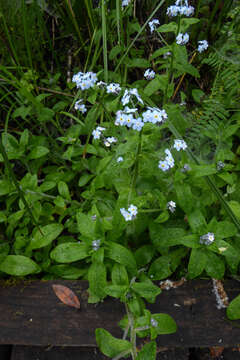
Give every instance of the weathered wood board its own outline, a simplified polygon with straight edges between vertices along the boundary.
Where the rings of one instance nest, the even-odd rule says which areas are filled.
[[[117,300],[108,298],[101,303],[96,305],[87,303],[88,296],[87,291],[88,285],[87,281],[69,281],[57,280],[55,281],[35,281],[27,285],[18,285],[11,287],[0,287],[0,307],[1,311],[0,322],[0,344],[33,345],[45,346],[49,345],[95,347],[95,329],[101,327],[111,332],[113,336],[122,337],[122,331],[116,324],[124,316],[124,306]],[[167,313],[174,318],[178,326],[178,330],[175,334],[158,336],[158,346],[179,347],[204,347],[215,346],[234,347],[240,343],[240,321],[232,322],[226,319],[225,309],[217,310],[215,296],[212,290],[212,281],[202,280],[188,281],[176,289],[165,290],[159,295],[155,304],[147,305],[153,313]],[[55,295],[52,288],[52,284],[61,284],[67,286],[75,292],[79,297],[81,304],[80,310],[64,305]],[[240,293],[240,283],[236,281],[224,281],[224,287],[230,301]]]

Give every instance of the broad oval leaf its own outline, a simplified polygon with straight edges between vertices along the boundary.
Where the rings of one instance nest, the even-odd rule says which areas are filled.
[[[175,333],[177,329],[177,327],[176,323],[173,318],[169,315],[164,313],[156,313],[158,314],[153,314],[152,317],[157,323],[156,329],[158,335],[168,334]]]
[[[53,284],[52,287],[57,297],[65,304],[69,306],[74,307],[78,309],[80,309],[80,304],[79,300],[72,290],[65,286],[58,284]]]
[[[59,236],[63,229],[63,225],[56,223],[52,223],[54,224],[49,224],[40,228],[40,231],[38,228],[37,230],[33,236],[29,246],[32,249],[38,249],[44,247],[48,245]]]
[[[136,262],[133,255],[128,249],[121,245],[117,243],[109,242],[107,251],[106,252],[106,256],[120,264],[124,265],[131,274],[131,275],[135,275],[137,270],[137,267]]]
[[[99,328],[95,330],[96,337],[96,341],[102,353],[107,356],[111,358],[113,358],[122,353],[126,354],[131,351],[132,347],[131,343],[129,341],[115,338],[107,331],[103,329]]]
[[[240,319],[240,296],[239,294],[236,298],[231,301],[226,311],[227,315],[227,317],[231,320],[235,320]]]
[[[44,156],[49,153],[49,149],[45,147],[41,146],[37,146],[33,148],[28,156],[28,160],[32,160],[37,159]]]
[[[156,352],[157,348],[155,340],[144,345],[138,354],[136,360],[155,360],[156,358]]]
[[[0,265],[0,271],[4,272],[10,275],[19,276],[25,276],[29,274],[37,273],[41,271],[40,267],[32,260],[30,258],[20,255],[8,255]]]
[[[51,259],[55,260],[56,262],[63,263],[69,263],[80,260],[84,259],[89,256],[88,255],[88,248],[85,244],[68,242],[69,243],[64,243],[57,246],[50,254]]]

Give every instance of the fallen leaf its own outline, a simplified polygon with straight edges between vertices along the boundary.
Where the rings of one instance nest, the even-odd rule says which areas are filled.
[[[224,347],[218,346],[214,346],[216,347],[211,347],[210,350],[210,354],[212,358],[218,358],[222,353],[224,349]]]
[[[52,287],[57,297],[65,304],[69,306],[76,307],[74,308],[80,309],[80,303],[77,297],[72,290],[65,286],[61,285],[54,284]]]

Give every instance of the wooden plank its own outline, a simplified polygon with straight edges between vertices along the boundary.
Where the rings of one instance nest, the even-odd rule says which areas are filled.
[[[100,360],[110,359],[106,357],[96,348],[74,347],[49,347],[29,346],[25,346],[17,345],[13,347],[12,355],[10,360]],[[162,348],[158,349],[157,360],[189,360],[189,353],[188,349],[174,349]],[[129,358],[125,360],[131,360]]]
[[[81,360],[99,360],[99,359],[103,360],[108,359],[95,348],[73,347],[50,347],[28,346],[13,346],[12,357],[11,355],[11,360]]]
[[[0,345],[0,359],[3,360],[10,360],[11,355],[12,347],[11,345]]]
[[[0,288],[0,298],[1,314],[0,321],[1,335],[0,344],[35,345],[45,346],[49,345],[95,347],[95,329],[101,327],[111,332],[113,336],[122,337],[122,332],[117,323],[125,313],[123,305],[117,300],[108,298],[98,305],[87,303],[87,282],[81,281],[67,281],[58,280],[54,281],[36,281],[26,285],[18,285],[6,288]],[[235,322],[228,321],[225,316],[225,309],[217,310],[215,296],[212,291],[212,282],[203,280],[188,281],[176,289],[165,290],[159,295],[155,304],[151,304],[148,308],[154,313],[167,313],[174,318],[178,326],[178,330],[175,334],[158,336],[158,346],[179,347],[204,347],[220,345],[226,347],[234,347],[240,343],[240,334],[239,321]],[[52,284],[61,284],[69,287],[78,295],[81,303],[81,309],[79,310],[69,307],[61,303],[52,290]],[[240,284],[236,281],[225,281],[224,286],[230,300],[240,293]]]

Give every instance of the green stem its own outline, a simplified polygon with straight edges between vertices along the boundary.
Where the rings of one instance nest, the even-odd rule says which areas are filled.
[[[104,80],[107,84],[108,80],[108,64],[107,47],[107,32],[106,19],[106,15],[105,2],[106,1],[102,0],[102,4],[101,8],[102,12],[102,28],[103,46],[103,51],[104,69]]]
[[[136,343],[136,332],[134,328],[134,319],[133,315],[129,309],[127,304],[125,303],[126,312],[128,317],[128,320],[130,328],[130,341],[132,345],[132,349],[131,353],[132,355],[132,359],[135,360],[137,356]]]
[[[134,165],[133,176],[132,176],[130,189],[128,197],[128,205],[129,205],[131,198],[132,193],[134,188],[135,187],[138,174],[139,162],[139,156],[141,152],[142,144],[142,129],[139,133],[139,138],[137,151],[136,156],[136,160]]]

